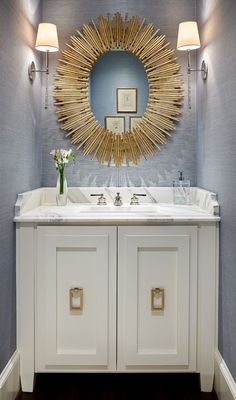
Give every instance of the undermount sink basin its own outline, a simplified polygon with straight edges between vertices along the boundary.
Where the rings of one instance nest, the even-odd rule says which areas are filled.
[[[134,206],[128,205],[117,206],[111,205],[93,205],[89,204],[91,205],[81,205],[78,210],[82,213],[97,213],[101,214],[112,213],[130,213],[134,214],[141,213],[156,213],[157,211],[155,207],[151,205],[132,205]]]

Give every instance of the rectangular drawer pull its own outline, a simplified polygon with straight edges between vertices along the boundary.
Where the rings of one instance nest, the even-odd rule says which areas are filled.
[[[165,297],[163,288],[152,288],[151,291],[151,310],[152,312],[159,311],[164,311],[164,299]]]
[[[74,287],[76,288],[71,288],[69,292],[70,304],[70,311],[83,311],[83,288],[82,288]]]

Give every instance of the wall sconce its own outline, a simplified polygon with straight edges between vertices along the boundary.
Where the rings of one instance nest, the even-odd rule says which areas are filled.
[[[45,109],[49,108],[48,107],[48,86],[49,64],[49,52],[57,52],[59,49],[57,30],[56,25],[49,23],[39,23],[35,47],[38,50],[46,53],[45,69],[37,70],[34,61],[29,65],[28,72],[29,78],[32,83],[35,78],[36,72],[46,73],[46,81],[45,104]]]
[[[187,51],[188,57],[187,72],[189,78],[192,71],[197,71],[201,72],[202,79],[205,80],[207,79],[208,71],[208,67],[205,61],[203,60],[201,65],[201,69],[195,69],[191,68],[190,51],[195,50],[201,47],[198,29],[197,22],[195,21],[186,21],[179,24],[177,44],[177,49],[183,51]],[[191,110],[191,88],[190,83],[188,77],[188,98],[189,107]]]

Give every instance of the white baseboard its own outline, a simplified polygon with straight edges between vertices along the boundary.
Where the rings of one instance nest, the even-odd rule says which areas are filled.
[[[236,383],[233,378],[226,364],[218,350],[215,353],[215,370],[214,387],[217,394],[219,400],[236,400]]]
[[[19,353],[16,351],[13,355],[4,369],[0,375],[0,400],[14,400],[19,392],[20,388],[20,372],[19,357]],[[217,350],[215,353],[215,370],[214,387],[217,394],[219,400],[236,400],[236,383],[233,378],[228,368],[219,351]]]
[[[20,388],[20,371],[19,358],[19,354],[16,350],[15,352],[0,375],[0,400],[15,400],[16,397],[19,392]]]

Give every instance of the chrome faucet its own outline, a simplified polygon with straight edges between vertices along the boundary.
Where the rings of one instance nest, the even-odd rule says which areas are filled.
[[[107,203],[106,204],[106,199],[103,194],[90,194],[90,196],[98,196],[97,206],[98,205],[106,205]]]
[[[142,196],[146,196],[146,194],[140,194],[142,193],[138,194],[140,193],[134,193],[131,199],[130,205],[139,205],[139,198],[137,197]]]
[[[117,192],[117,194],[114,200],[114,205],[117,206],[121,206],[123,204],[122,199],[119,192]]]

